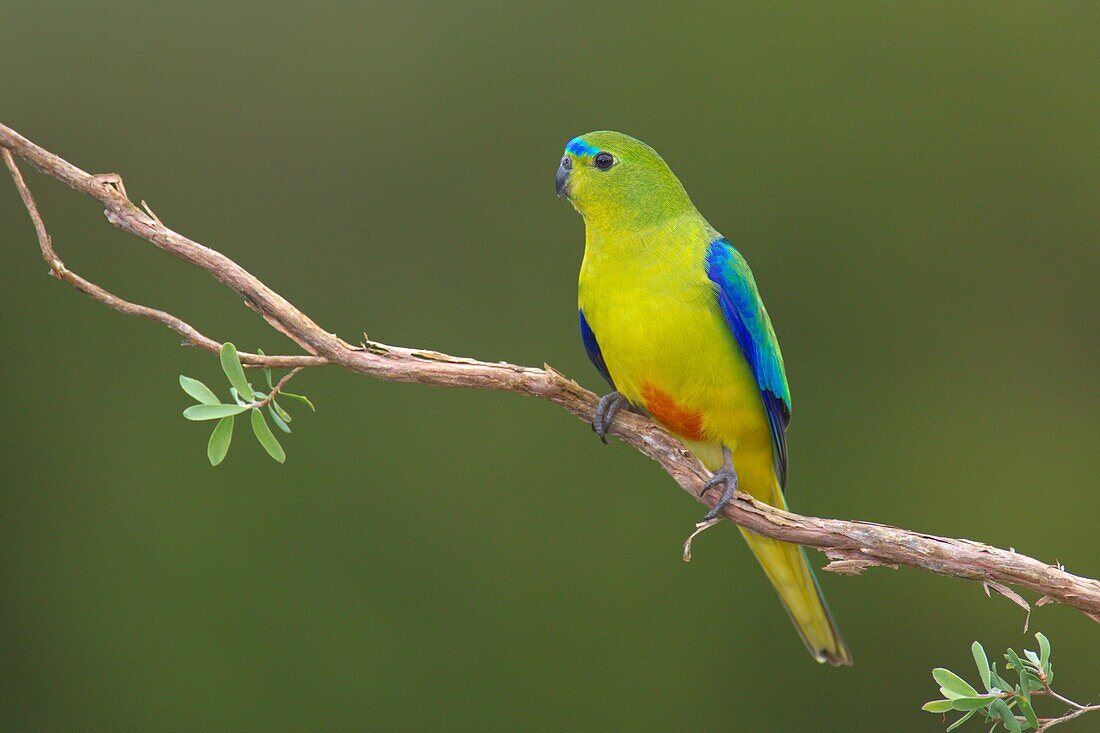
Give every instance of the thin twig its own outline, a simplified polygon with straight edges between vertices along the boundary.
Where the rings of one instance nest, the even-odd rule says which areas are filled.
[[[541,398],[562,407],[582,420],[590,421],[598,398],[550,367],[540,369],[501,362],[491,363],[429,351],[369,342],[358,348],[321,328],[295,306],[228,257],[175,232],[127,199],[117,178],[111,183],[84,171],[0,124],[0,147],[6,148],[45,174],[104,204],[107,221],[206,271],[235,292],[275,328],[308,352],[310,357],[251,357],[249,364],[296,367],[328,362],[382,380],[504,391]],[[1079,610],[1095,621],[1100,621],[1100,581],[1071,574],[1059,565],[1049,565],[1019,553],[961,539],[944,538],[873,523],[802,516],[772,507],[739,492],[721,515],[758,534],[822,550],[838,568],[851,573],[872,566],[904,565],[947,576],[1024,587]],[[682,488],[708,507],[717,502],[719,489],[701,493],[709,474],[681,443],[643,416],[623,412],[609,431],[661,465]],[[112,308],[160,322],[202,348],[215,351],[221,346],[167,313],[128,303],[71,274],[57,261],[67,281]],[[43,244],[44,257],[53,264],[45,230],[10,156],[4,155]]]
[[[181,319],[164,311],[130,302],[83,278],[68,268],[56,253],[34,199],[8,149],[0,147],[0,152],[9,170],[35,228],[43,257],[49,266],[51,275],[106,305],[124,314],[142,317],[161,323],[184,337],[184,345],[192,346],[216,353],[221,350],[221,343],[209,338]],[[315,356],[268,356],[239,352],[243,365],[254,367],[263,366],[277,368],[328,364],[327,359]],[[116,179],[110,185],[121,186],[121,179]],[[148,214],[155,217],[149,209]]]
[[[1089,712],[1100,710],[1100,706],[1087,706],[1078,709],[1074,709],[1069,711],[1063,715],[1055,718],[1046,718],[1040,719],[1040,726],[1035,733],[1042,733],[1057,725],[1067,722]],[[1026,719],[1016,716],[1020,722],[1026,722]]]
[[[1042,680],[1044,687],[1044,693],[1072,708],[1080,711],[1095,710],[1100,709],[1100,705],[1084,705],[1076,702],[1058,693],[1052,689],[1045,679]]]
[[[281,392],[287,383],[296,375],[302,371],[305,367],[296,367],[289,372],[280,379],[266,396],[260,400],[251,404],[250,407],[257,408],[261,408],[271,403]]]

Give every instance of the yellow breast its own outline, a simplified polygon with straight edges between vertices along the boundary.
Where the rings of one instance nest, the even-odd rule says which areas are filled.
[[[770,460],[770,432],[754,376],[729,329],[717,303],[714,285],[706,276],[704,261],[706,244],[713,238],[704,223],[695,218],[688,221],[673,221],[657,230],[608,236],[589,230],[579,284],[579,305],[596,338],[616,388],[633,403],[645,407],[658,422],[687,441],[759,451]]]

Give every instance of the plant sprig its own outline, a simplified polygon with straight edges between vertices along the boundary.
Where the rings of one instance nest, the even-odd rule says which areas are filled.
[[[982,645],[975,640],[971,649],[984,692],[980,692],[954,672],[944,668],[936,668],[931,672],[944,698],[928,702],[921,708],[925,711],[942,714],[954,711],[963,712],[962,716],[951,723],[946,730],[951,732],[979,713],[992,725],[991,731],[1001,729],[1014,733],[1032,730],[1041,732],[1091,711],[1100,711],[1100,705],[1081,705],[1052,690],[1054,672],[1051,662],[1051,644],[1042,633],[1036,633],[1040,651],[1024,650],[1023,659],[1010,647],[1004,655],[1006,671],[1014,671],[1018,679],[1014,685],[998,674],[996,662],[991,664]],[[1058,717],[1038,717],[1033,704],[1033,696],[1047,696],[1065,705],[1069,709]]]
[[[274,383],[270,367],[262,368],[268,392],[256,390],[249,382],[235,346],[228,342],[222,345],[219,356],[221,367],[229,383],[229,393],[233,403],[222,402],[212,390],[199,380],[180,375],[179,383],[184,392],[198,402],[183,411],[183,417],[193,421],[218,420],[207,446],[207,456],[212,466],[217,466],[225,459],[232,441],[235,416],[250,411],[250,422],[254,436],[270,457],[280,463],[286,460],[285,451],[270,428],[264,415],[265,408],[272,421],[282,432],[290,434],[292,417],[277,401],[276,397],[283,397],[303,403],[315,412],[314,404],[305,396],[284,391],[284,385],[303,368],[295,368]]]

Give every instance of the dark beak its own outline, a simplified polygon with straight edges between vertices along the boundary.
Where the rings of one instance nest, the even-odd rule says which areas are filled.
[[[555,180],[556,188],[556,193],[559,200],[564,194],[567,198],[569,194],[567,186],[572,167],[572,159],[567,155],[562,158],[558,167]]]

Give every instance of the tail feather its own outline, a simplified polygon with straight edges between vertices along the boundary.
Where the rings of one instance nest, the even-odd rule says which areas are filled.
[[[741,529],[742,534],[773,585],[807,648],[815,660],[835,666],[852,665],[851,654],[839,631],[821,592],[820,587],[801,547],[778,541]]]
[[[822,593],[818,582],[802,547],[768,538],[740,528],[743,536],[773,585],[807,648],[816,661],[836,666],[852,665],[851,653],[839,631]],[[786,510],[786,502],[778,482],[774,488],[771,504]]]
[[[782,542],[739,528],[747,543],[773,585],[807,648],[816,661],[836,666],[852,665],[851,654],[836,625],[803,549],[798,545]],[[770,451],[754,462],[754,456],[741,454],[741,461],[735,462],[740,478],[740,488],[762,501],[782,509],[787,509],[785,497],[773,470]],[[711,471],[722,464],[722,449],[719,444],[684,442]]]

